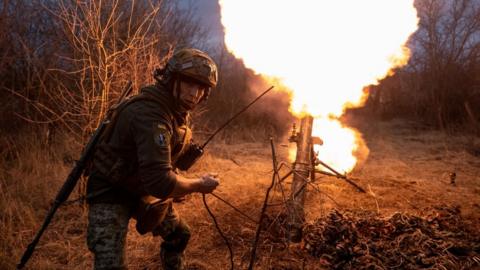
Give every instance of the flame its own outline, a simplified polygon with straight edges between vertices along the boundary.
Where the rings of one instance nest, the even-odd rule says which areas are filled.
[[[241,0],[221,0],[221,17],[225,33],[225,42],[230,51],[243,60],[246,66],[264,75],[279,78],[290,91],[291,97],[291,112],[299,116],[306,113],[315,116],[314,135],[321,137],[325,143],[319,150],[319,154],[328,165],[337,166],[339,170],[349,171],[354,168],[356,161],[352,154],[361,136],[354,131],[344,127],[337,120],[344,112],[347,107],[362,106],[366,98],[362,89],[369,84],[375,84],[391,72],[392,68],[403,66],[407,63],[411,52],[404,45],[412,33],[417,29],[418,21],[417,12],[413,5],[414,0],[299,0],[295,1],[275,0]],[[333,156],[337,157],[341,162],[331,160]]]

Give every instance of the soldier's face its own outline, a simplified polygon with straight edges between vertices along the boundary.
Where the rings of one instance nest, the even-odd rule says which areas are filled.
[[[180,100],[186,109],[190,110],[194,108],[198,103],[202,97],[206,89],[205,86],[189,81],[180,81]]]

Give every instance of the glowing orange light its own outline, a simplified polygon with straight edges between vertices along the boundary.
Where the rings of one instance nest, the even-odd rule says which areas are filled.
[[[376,83],[390,72],[392,68],[407,64],[410,52],[404,45],[409,37],[417,28],[418,20],[416,11],[413,5],[414,0],[298,0],[294,1],[276,0],[221,0],[222,23],[225,29],[225,41],[229,49],[238,57],[242,58],[246,66],[264,75],[279,78],[291,92],[291,112],[299,116],[305,113],[315,116],[314,134],[324,139],[324,145],[317,149],[322,160],[342,171],[349,171],[354,168],[356,161],[353,153],[361,136],[354,131],[342,126],[336,119],[342,115],[347,107],[361,106],[365,98],[362,90],[364,86]]]

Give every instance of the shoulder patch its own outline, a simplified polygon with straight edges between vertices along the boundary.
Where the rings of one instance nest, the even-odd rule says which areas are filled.
[[[166,147],[170,145],[170,138],[171,136],[165,124],[158,124],[154,127],[155,129],[155,133],[154,131],[155,137],[154,139],[156,144],[162,147]]]

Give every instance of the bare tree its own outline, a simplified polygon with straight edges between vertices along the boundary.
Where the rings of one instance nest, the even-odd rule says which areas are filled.
[[[478,122],[480,115],[480,5],[480,0],[417,0],[415,4],[420,18],[419,28],[409,41],[409,46],[413,53],[408,65],[401,69],[396,71],[394,75],[383,80],[377,88],[375,98],[379,100],[392,100],[387,106],[373,100],[369,101],[370,106],[375,104],[385,108],[377,111],[391,115],[407,115],[444,129],[463,127],[467,124]]]
[[[154,1],[150,0],[118,0],[106,1],[84,0],[61,0],[57,1],[39,0],[29,1],[0,1],[0,14],[6,14],[0,21],[0,28],[11,30],[1,32],[8,37],[0,42],[3,54],[14,56],[2,58],[2,62],[13,65],[11,74],[5,78],[8,83],[3,83],[2,88],[27,103],[27,108],[19,110],[18,115],[27,121],[64,127],[72,134],[77,134],[79,141],[83,140],[98,124],[127,81],[131,80],[136,91],[141,85],[152,82],[152,73],[177,46],[202,46],[206,39],[206,30],[199,26],[194,4],[183,6],[173,0]],[[28,13],[30,20],[25,22],[23,13]],[[20,76],[21,80],[15,81]]]
[[[422,73],[420,79],[421,89],[425,94],[425,104],[430,104],[425,113],[431,118],[435,118],[440,128],[448,124],[463,122],[466,116],[465,105],[469,103],[469,99],[478,89],[478,66],[480,62],[480,0],[418,0],[416,5],[420,15],[420,27],[413,39],[412,45],[415,52],[413,62],[416,66],[416,70]]]

